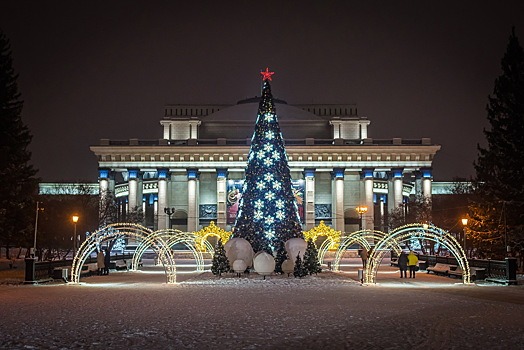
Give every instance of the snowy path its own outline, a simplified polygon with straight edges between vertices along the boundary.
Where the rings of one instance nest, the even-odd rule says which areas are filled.
[[[349,349],[470,348],[510,349],[522,348],[524,337],[521,326],[524,320],[524,288],[491,285],[465,286],[452,279],[420,274],[416,280],[402,280],[384,275],[378,285],[362,286],[344,274],[325,273],[303,279],[272,277],[265,281],[255,274],[245,278],[226,277],[218,279],[210,275],[179,274],[177,285],[166,285],[164,273],[156,269],[145,269],[149,271],[132,273],[123,272],[85,278],[80,285],[51,284],[47,285],[0,285],[0,299],[2,303],[0,318],[0,348],[7,349]]]

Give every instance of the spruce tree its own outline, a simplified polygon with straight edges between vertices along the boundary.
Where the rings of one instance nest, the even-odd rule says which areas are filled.
[[[294,277],[298,277],[301,278],[307,275],[307,272],[304,267],[303,262],[300,256],[300,251],[297,255],[295,262],[294,271],[293,273]]]
[[[503,256],[506,244],[518,249],[524,249],[524,189],[522,177],[524,166],[524,53],[513,28],[506,51],[501,63],[502,73],[496,80],[493,95],[489,97],[487,111],[490,128],[484,131],[487,142],[487,147],[478,146],[479,155],[475,164],[476,176],[474,180],[475,190],[475,202],[470,208],[470,215],[472,220],[468,224],[468,231],[486,242],[493,243],[499,248],[497,254]]]
[[[229,272],[230,268],[229,262],[223,245],[221,239],[219,239],[215,248],[215,252],[213,256],[212,263],[211,272],[215,275],[221,276],[222,273]]]
[[[318,260],[318,251],[313,241],[310,239],[307,243],[307,247],[304,254],[304,258],[303,263],[305,271],[310,275],[319,273],[321,270],[320,264]]]
[[[34,197],[37,191],[36,171],[29,163],[31,154],[27,149],[31,141],[32,137],[27,127],[21,119],[23,103],[17,85],[17,76],[14,71],[12,63],[10,44],[4,33],[0,31],[0,177],[2,181],[0,188],[0,244],[5,246],[20,245],[32,246],[31,234],[35,211]]]
[[[285,243],[286,242],[283,241],[279,242],[275,260],[275,272],[278,273],[283,273],[282,267],[282,263],[287,260],[287,253],[285,247]]]
[[[291,238],[303,236],[296,202],[292,190],[291,178],[283,139],[280,129],[269,82],[272,74],[266,67],[266,71],[261,73],[263,77],[262,95],[259,105],[257,119],[248,157],[242,196],[239,206],[239,210],[232,236],[244,238],[250,242],[255,252],[265,251],[271,254],[280,242],[284,242]]]

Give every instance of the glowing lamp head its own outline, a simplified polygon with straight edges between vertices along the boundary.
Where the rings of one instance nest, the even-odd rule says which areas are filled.
[[[361,215],[366,213],[368,211],[368,207],[366,206],[357,206],[356,209],[357,213]]]
[[[77,223],[79,219],[79,216],[77,215],[73,215],[72,217],[72,221],[75,223]]]
[[[468,219],[466,218],[462,218],[461,221],[463,226],[466,226],[468,223]]]

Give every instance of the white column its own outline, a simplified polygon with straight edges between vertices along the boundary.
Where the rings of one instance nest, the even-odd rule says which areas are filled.
[[[164,210],[167,206],[167,181],[168,171],[163,169],[158,170],[158,199],[157,203],[156,212],[158,220],[157,224],[159,230],[162,229],[170,228],[168,224],[169,217]]]
[[[422,194],[425,200],[431,202],[432,196],[432,170],[428,168],[423,168],[425,169],[421,169],[422,175]]]
[[[402,192],[403,186],[403,169],[397,168],[398,169],[393,169],[389,172],[388,189],[388,211],[391,212],[398,209],[402,205],[403,201],[403,196]]]
[[[344,232],[344,169],[340,168],[335,168],[337,169],[333,169],[334,193],[334,198],[333,202],[334,206],[333,213],[333,219],[334,229]]]
[[[373,169],[363,169],[362,174],[362,178],[364,182],[364,204],[367,208],[367,212],[363,216],[363,221],[362,225],[363,229],[372,230],[374,229],[374,213],[373,190],[374,179],[373,176]]]
[[[109,193],[110,189],[109,178],[109,170],[105,169],[99,169],[99,219],[103,221],[105,215],[107,203],[107,197]]]
[[[136,170],[128,170],[128,212],[133,211],[135,211],[138,204],[137,200],[138,182],[138,171]]]
[[[217,169],[217,226],[223,229],[227,228],[226,227],[227,221],[226,215],[227,211],[226,196],[227,198],[227,169]]]
[[[315,225],[315,173],[314,169],[305,169],[304,173],[305,181],[305,208],[304,206],[305,211],[304,216],[305,214],[305,230],[311,230]]]
[[[198,216],[198,209],[197,211],[198,205],[198,173],[197,169],[188,169],[187,173],[188,175],[188,222],[188,226],[187,231],[192,232],[197,231]]]

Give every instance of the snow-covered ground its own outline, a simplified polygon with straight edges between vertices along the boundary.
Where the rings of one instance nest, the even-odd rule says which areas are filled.
[[[524,347],[524,286],[503,286],[491,284],[461,285],[460,280],[419,273],[416,279],[399,279],[396,271],[390,268],[381,268],[376,285],[363,286],[355,280],[356,272],[337,274],[329,272],[301,279],[273,276],[266,279],[254,274],[240,278],[229,275],[218,279],[209,273],[199,275],[186,273],[180,267],[176,285],[166,285],[164,272],[157,267],[146,266],[142,272],[114,272],[109,275],[83,278],[80,285],[58,283],[35,285],[0,285],[0,348],[5,349],[350,349],[454,349],[471,348],[494,349],[516,349]]]

